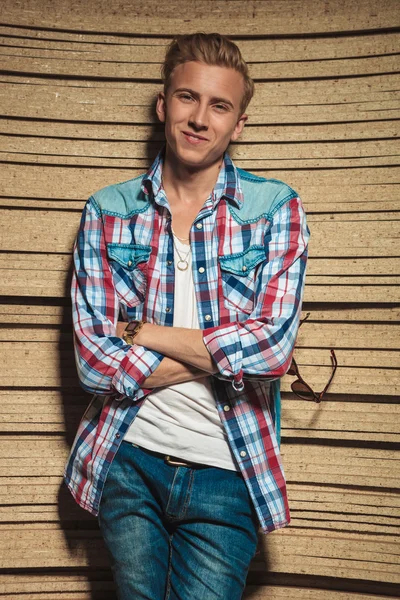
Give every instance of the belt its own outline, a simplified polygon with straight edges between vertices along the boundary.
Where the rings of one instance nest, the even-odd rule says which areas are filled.
[[[163,459],[165,463],[170,465],[180,467],[178,466],[183,466],[189,468],[209,468],[211,465],[204,464],[187,461],[181,458],[175,457],[170,455],[166,455],[162,453],[154,451],[132,443],[133,446],[136,447],[145,452]]]

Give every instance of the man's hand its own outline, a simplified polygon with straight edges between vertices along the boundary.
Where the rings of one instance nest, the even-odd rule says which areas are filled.
[[[128,322],[124,322],[118,321],[117,324],[116,329],[117,337],[123,338],[122,337],[122,335],[126,328],[128,324]]]

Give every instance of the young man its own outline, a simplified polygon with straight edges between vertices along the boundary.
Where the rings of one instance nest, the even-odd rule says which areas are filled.
[[[176,38],[168,49],[163,69],[164,91],[158,94],[157,115],[165,125],[166,142],[147,174],[97,191],[86,203],[74,252],[75,269],[72,287],[76,358],[82,386],[95,395],[80,424],[65,472],[66,483],[79,504],[97,516],[110,556],[119,599],[235,600],[241,598],[249,565],[256,551],[258,527],[264,534],[288,524],[289,514],[284,476],[279,450],[279,379],[289,368],[298,327],[305,272],[308,231],[300,199],[292,189],[278,180],[259,178],[234,166],[226,150],[230,142],[238,139],[247,119],[245,110],[253,94],[253,83],[237,46],[221,35],[200,33]]]

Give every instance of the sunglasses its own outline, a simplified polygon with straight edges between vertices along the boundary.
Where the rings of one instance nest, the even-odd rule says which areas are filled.
[[[330,354],[332,365],[332,373],[328,382],[322,392],[316,393],[304,380],[301,376],[296,362],[294,358],[292,358],[292,362],[288,372],[289,375],[296,376],[297,378],[291,385],[292,392],[305,401],[315,401],[316,403],[320,403],[331,384],[337,368],[337,361],[335,353],[333,349],[331,349]],[[307,320],[310,315],[308,312],[304,319],[300,321],[299,327]]]

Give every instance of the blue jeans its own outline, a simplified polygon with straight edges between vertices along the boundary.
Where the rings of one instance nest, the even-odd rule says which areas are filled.
[[[211,466],[196,468],[172,466],[164,462],[163,458],[128,442],[122,442],[108,473],[100,506],[98,518],[101,532],[110,555],[113,574],[119,600],[240,600],[245,584],[250,562],[256,552],[259,521],[242,475],[238,472]]]

